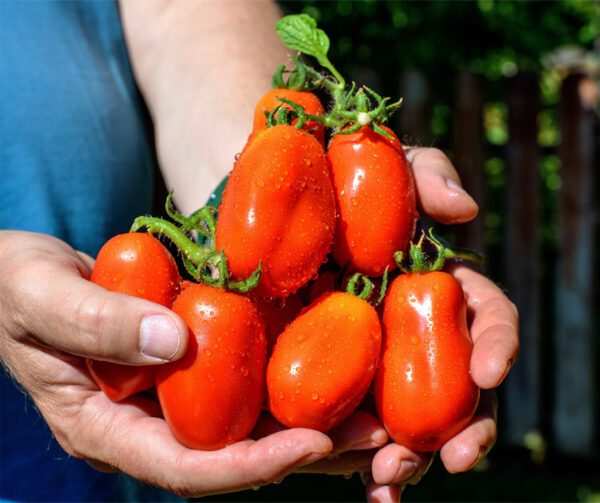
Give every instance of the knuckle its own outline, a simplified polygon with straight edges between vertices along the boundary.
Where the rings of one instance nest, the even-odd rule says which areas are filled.
[[[80,338],[84,340],[87,347],[96,352],[98,356],[106,356],[111,353],[111,346],[108,341],[106,336],[107,330],[110,326],[108,313],[110,312],[110,302],[107,294],[101,291],[89,294],[77,302],[73,308],[72,318],[73,327],[78,333]]]

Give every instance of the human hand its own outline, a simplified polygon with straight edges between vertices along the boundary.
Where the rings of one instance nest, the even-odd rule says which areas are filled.
[[[460,282],[465,292],[470,320],[470,332],[474,343],[470,367],[473,379],[482,390],[479,407],[469,426],[444,445],[440,452],[441,460],[448,471],[454,473],[468,470],[492,448],[496,438],[496,416],[497,402],[494,390],[507,375],[518,351],[518,315],[515,307],[499,288],[486,278],[462,265],[455,265],[447,268]],[[463,223],[473,219],[478,213],[477,203],[461,188],[458,174],[448,159],[440,150],[428,148],[409,148],[406,153],[415,177],[419,210],[432,219],[445,224]],[[416,484],[428,469],[433,459],[432,454],[416,453],[392,442],[374,453],[370,473],[366,474],[367,495],[370,501],[396,501],[405,483]],[[365,462],[365,453],[348,453],[344,456],[346,468],[351,457],[355,462],[363,457],[361,463]]]
[[[185,497],[237,490],[277,480],[307,463],[315,462],[328,454],[333,446],[328,437],[318,432],[304,429],[293,429],[270,434],[256,440],[247,439],[217,451],[206,452],[188,449],[176,441],[161,416],[158,403],[142,395],[114,404],[100,391],[87,372],[84,358],[90,358],[135,365],[158,364],[179,358],[185,351],[188,333],[183,321],[168,309],[144,300],[106,291],[88,280],[94,260],[52,237],[32,233],[1,231],[0,238],[0,358],[11,374],[30,395],[63,449],[72,456],[85,459],[98,469],[123,471],[141,480],[164,488]]]
[[[440,457],[447,470],[452,473],[467,471],[491,449],[496,439],[496,420],[497,400],[493,391],[505,378],[518,352],[518,315],[515,307],[499,288],[486,278],[462,265],[455,265],[447,268],[460,282],[465,292],[470,320],[470,332],[474,343],[470,366],[473,380],[482,390],[479,407],[469,426],[445,444],[440,451]],[[464,223],[474,218],[478,210],[476,203],[461,187],[458,175],[448,158],[439,150],[427,148],[408,148],[406,154],[414,172],[420,209],[429,217],[444,224]],[[412,452],[405,447],[392,443],[379,450],[373,459],[372,474],[367,484],[367,493],[371,501],[389,501],[399,499],[399,489],[407,483],[416,484],[432,463],[432,455]]]

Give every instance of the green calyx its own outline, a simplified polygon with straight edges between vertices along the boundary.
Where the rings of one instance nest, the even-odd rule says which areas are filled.
[[[232,280],[224,253],[215,251],[216,217],[217,213],[215,208],[208,206],[203,207],[186,217],[175,210],[172,204],[172,192],[167,197],[165,207],[167,214],[172,221],[156,217],[141,216],[136,218],[131,227],[130,232],[136,232],[144,228],[150,233],[165,236],[170,240],[181,254],[183,265],[190,276],[196,281],[234,291],[245,293],[256,287],[259,281],[262,267],[260,263],[255,271],[247,279],[236,281]],[[193,230],[204,238],[205,245],[198,244],[189,236]]]
[[[346,293],[350,294],[368,302],[375,306],[379,305],[383,300],[387,291],[388,281],[388,268],[386,268],[382,280],[381,286],[377,297],[374,301],[370,301],[375,289],[375,284],[371,279],[361,273],[356,273],[352,275],[348,281],[346,288]]]
[[[316,88],[316,84],[307,74],[309,67],[303,63],[299,57],[290,58],[294,64],[294,68],[290,71],[288,71],[286,65],[282,64],[278,66],[272,78],[272,85],[273,89],[287,89],[297,91],[310,91]]]
[[[274,109],[267,113],[267,127],[272,127],[278,125],[291,125],[295,119],[297,121],[293,126],[297,129],[303,129],[308,120],[315,120],[321,118],[307,114],[302,106],[290,100],[281,97],[277,99],[283,103]],[[282,105],[286,103],[291,109]]]
[[[351,134],[366,126],[370,127],[377,133],[390,139],[393,139],[391,135],[381,127],[402,104],[402,98],[396,102],[390,103],[390,98],[384,98],[373,90],[366,86],[361,87],[356,92],[354,84],[337,107],[335,105],[331,112],[329,121],[335,128],[334,134]]]
[[[417,244],[411,241],[409,245],[408,256],[405,261],[405,255],[400,251],[395,253],[394,259],[400,270],[405,273],[409,273],[422,274],[439,270],[443,268],[447,259],[456,259],[467,260],[481,266],[484,260],[483,255],[472,250],[452,248],[445,247],[434,234],[431,228],[426,232],[423,230]],[[427,245],[434,250],[431,252],[426,251],[424,247]]]
[[[381,127],[401,105],[402,100],[391,102],[390,98],[384,98],[371,89],[365,86],[359,88],[353,83],[346,90],[346,80],[330,61],[328,57],[330,42],[324,31],[318,28],[315,20],[306,14],[284,16],[276,25],[276,31],[285,45],[289,48],[307,56],[313,57],[326,72],[322,72],[301,62],[299,58],[292,58],[296,66],[287,83],[283,79],[284,65],[279,66],[273,78],[274,87],[291,87],[290,80],[297,86],[302,79],[303,89],[322,88],[332,96],[333,104],[329,112],[317,120],[333,130],[333,134],[351,134],[366,126],[371,128],[380,135],[391,138],[390,134]]]

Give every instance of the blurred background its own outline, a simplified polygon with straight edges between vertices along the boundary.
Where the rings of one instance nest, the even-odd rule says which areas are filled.
[[[418,486],[405,489],[403,501],[600,501],[600,340],[599,307],[600,251],[598,233],[600,194],[600,142],[598,85],[600,78],[600,3],[590,0],[534,1],[316,1],[281,1],[285,13],[309,13],[331,38],[330,58],[347,79],[369,85],[383,95],[405,100],[391,125],[405,143],[442,148],[456,165],[465,186],[480,205],[480,214],[472,224],[441,230],[451,242],[486,252],[486,271],[507,293],[521,311],[521,356],[500,391],[499,441],[495,449],[468,474],[448,475],[438,460]],[[360,480],[296,475],[275,486],[213,498],[220,501],[363,501],[364,493]]]

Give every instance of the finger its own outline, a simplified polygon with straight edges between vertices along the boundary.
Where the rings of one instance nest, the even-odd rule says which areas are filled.
[[[408,483],[414,484],[418,482],[428,469],[433,458],[432,453],[416,453],[405,447],[397,444],[392,443],[384,447],[378,451],[373,460],[372,471],[373,480],[380,485],[400,485]]]
[[[407,158],[410,163],[414,174],[416,187],[418,204],[425,214],[436,221],[446,224],[453,224],[466,222],[475,218],[478,212],[478,205],[462,187],[458,174],[450,161],[443,152],[434,148],[421,148],[411,147],[405,150]]]
[[[12,272],[20,280],[10,287],[10,298],[21,333],[35,338],[36,342],[70,353],[99,360],[138,365],[156,364],[180,358],[187,346],[188,329],[180,318],[167,308],[142,299],[108,291],[81,277],[80,268],[86,266],[77,262],[74,255],[70,261],[53,259],[42,262],[24,263],[20,270]]]
[[[375,483],[371,476],[366,476],[363,481],[365,485],[367,501],[370,503],[395,503],[400,501],[402,486],[380,485]]]
[[[515,360],[519,350],[518,323],[518,314],[514,305],[495,284],[488,279],[466,267],[459,265],[449,269],[462,285],[467,301],[468,308],[472,313],[472,320],[470,330],[474,345],[471,360],[471,373],[474,381],[480,388],[487,389],[495,388],[503,381]]]
[[[481,395],[479,407],[471,423],[467,428],[447,442],[441,449],[440,456],[445,467],[451,473],[455,473],[467,471],[489,452],[495,443],[497,434],[496,424],[497,408],[497,399],[494,391],[484,391]]]
[[[370,470],[373,458],[375,454],[375,450],[364,450],[362,451],[354,451],[348,452],[338,455],[331,455],[314,463],[303,466],[297,471],[303,473],[312,473],[332,475],[341,475],[348,476],[357,473],[362,473]]]
[[[282,478],[305,464],[316,462],[330,452],[332,445],[328,437],[317,431],[305,429],[289,429],[265,437],[257,441],[245,440],[216,451],[201,451],[186,448],[175,440],[164,420],[147,416],[138,408],[128,404],[114,404],[98,392],[92,399],[87,400],[76,431],[71,433],[76,439],[79,448],[76,454],[80,457],[90,457],[111,465],[145,482],[163,487],[183,497],[193,497],[257,487]]]
[[[328,436],[332,439],[334,446],[334,453],[339,454],[348,451],[370,449],[380,447],[386,444],[388,440],[388,434],[379,421],[372,415],[364,411],[358,410],[351,415],[338,426],[328,432]]]

